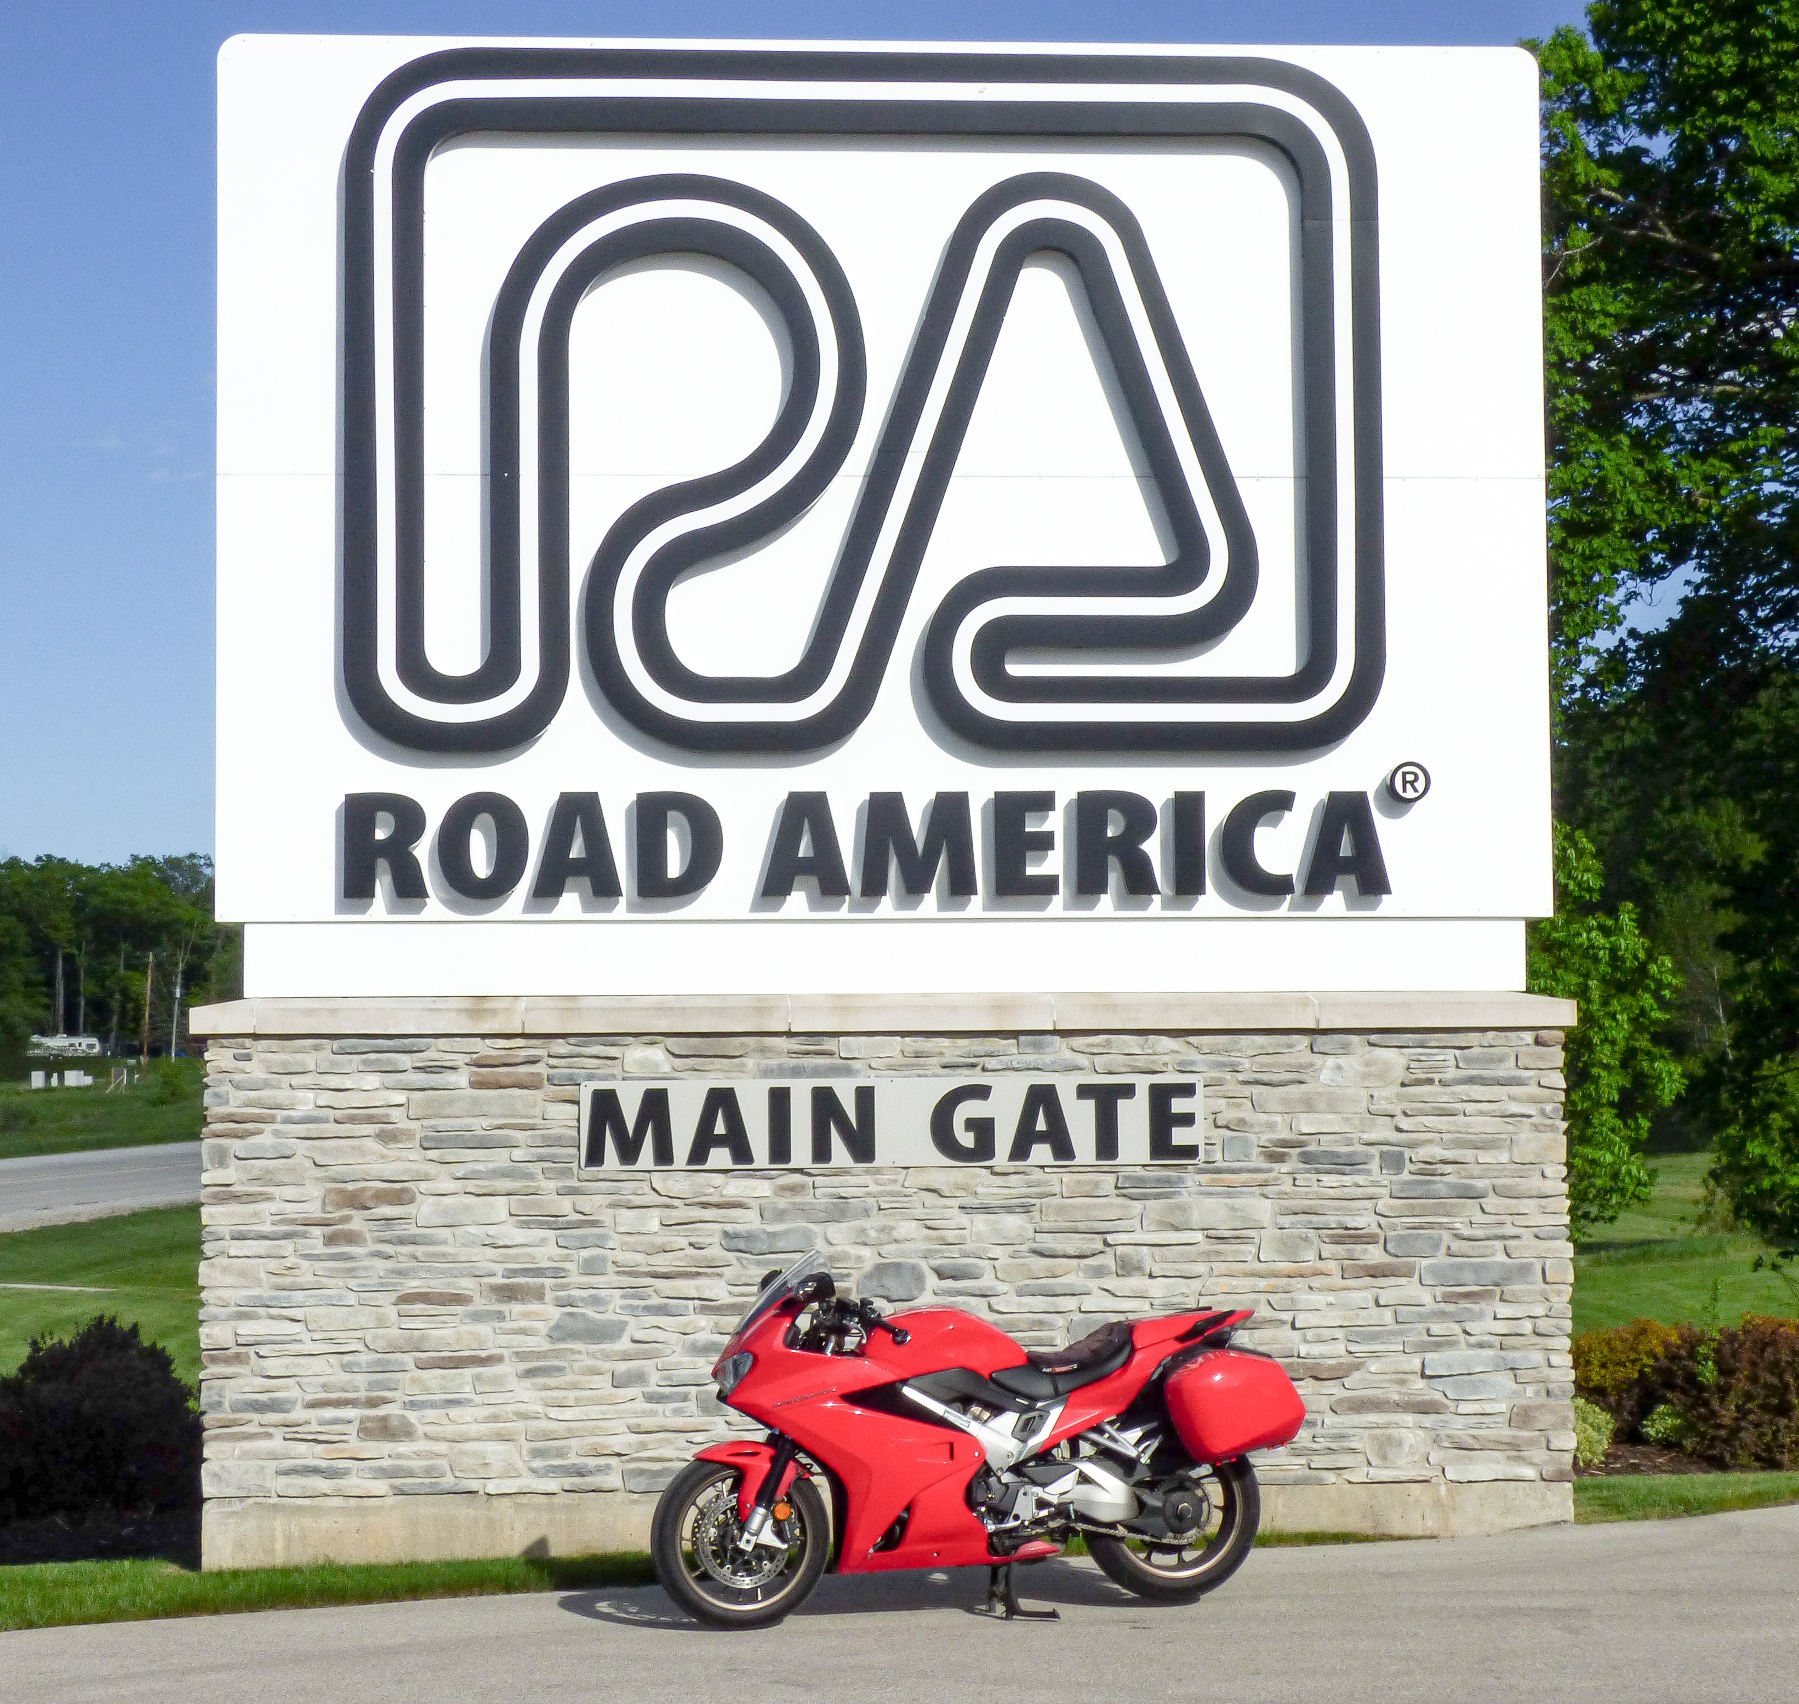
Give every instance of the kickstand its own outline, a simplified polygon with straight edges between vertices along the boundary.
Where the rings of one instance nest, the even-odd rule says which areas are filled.
[[[1018,1603],[1013,1576],[1014,1564],[1007,1564],[990,1566],[990,1582],[986,1604],[982,1613],[1004,1620],[1025,1619],[1059,1620],[1059,1613],[1055,1608],[1039,1609],[1025,1609]]]

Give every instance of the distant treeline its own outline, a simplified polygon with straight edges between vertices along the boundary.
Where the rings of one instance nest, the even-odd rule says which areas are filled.
[[[186,1009],[192,1004],[236,995],[241,977],[240,934],[213,921],[213,863],[202,855],[137,856],[124,863],[90,865],[52,856],[0,859],[0,1047],[15,1055],[33,1033],[96,1034],[112,1056],[136,1053],[148,1042],[151,1053],[187,1051]]]

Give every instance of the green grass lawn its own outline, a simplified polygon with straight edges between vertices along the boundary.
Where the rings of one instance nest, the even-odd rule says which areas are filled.
[[[35,1155],[198,1140],[203,1120],[201,1103],[203,1067],[201,1060],[153,1061],[148,1080],[109,1092],[106,1085],[111,1065],[78,1060],[31,1062],[51,1069],[85,1068],[98,1079],[93,1087],[31,1090],[18,1082],[0,1083],[0,1160]]]
[[[1674,1518],[1760,1508],[1799,1501],[1799,1472],[1749,1472],[1663,1475],[1623,1475],[1577,1479],[1574,1485],[1576,1522],[1585,1524],[1627,1520]]]
[[[339,1565],[200,1573],[160,1560],[84,1562],[0,1567],[0,1630],[265,1610],[650,1584],[654,1577],[647,1555],[624,1554],[564,1559],[525,1558],[361,1566]]]
[[[198,1312],[199,1210],[196,1204],[0,1235],[0,1374],[12,1371],[23,1358],[33,1335],[64,1335],[97,1313],[112,1313],[170,1351],[179,1376],[192,1384],[199,1373]],[[71,1288],[16,1288],[23,1285],[66,1286]]]
[[[1753,1272],[1753,1261],[1766,1247],[1755,1236],[1694,1230],[1701,1205],[1702,1180],[1712,1161],[1708,1152],[1659,1156],[1653,1162],[1658,1174],[1654,1196],[1583,1245],[1575,1260],[1574,1331],[1615,1326],[1640,1316],[1672,1324],[1706,1317],[1714,1283],[1718,1285],[1717,1317],[1729,1323],[1746,1311],[1791,1315],[1799,1311],[1799,1299],[1792,1287],[1768,1272]]]

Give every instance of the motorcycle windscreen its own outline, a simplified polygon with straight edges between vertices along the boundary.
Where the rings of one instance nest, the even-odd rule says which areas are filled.
[[[730,1333],[733,1338],[739,1336],[794,1292],[801,1282],[816,1272],[828,1272],[828,1262],[819,1251],[809,1251],[780,1273],[773,1275],[758,1293],[750,1308]]]

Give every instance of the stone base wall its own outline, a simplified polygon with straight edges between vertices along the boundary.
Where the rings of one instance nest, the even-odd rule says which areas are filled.
[[[270,1034],[280,1019],[238,1006],[209,1013],[202,1326],[207,1566],[641,1547],[653,1493],[699,1445],[749,1424],[715,1402],[708,1370],[763,1270],[811,1247],[826,1250],[842,1282],[891,1304],[935,1299],[987,1314],[1027,1345],[1057,1345],[1105,1320],[1216,1303],[1257,1309],[1239,1341],[1279,1356],[1304,1393],[1310,1418],[1293,1446],[1258,1458],[1271,1525],[1397,1532],[1485,1530],[1569,1518],[1572,1436],[1561,1029],[1539,1027],[914,1031],[557,1034],[379,1032],[379,1012],[361,1013],[362,1034]],[[1188,1168],[910,1168],[577,1178],[574,1141],[581,1083],[676,1074],[849,1077],[908,1072],[1195,1073],[1205,1081],[1205,1160]],[[1515,1024],[1533,1003],[1501,995]]]

